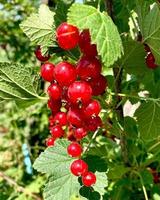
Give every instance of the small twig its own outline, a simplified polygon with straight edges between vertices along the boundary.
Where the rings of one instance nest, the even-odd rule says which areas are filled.
[[[40,197],[28,191],[25,191],[27,190],[23,187],[17,184],[17,182],[8,176],[4,174],[4,173],[0,171],[0,177],[4,179],[4,180],[8,182],[9,185],[14,186],[17,191],[25,194],[26,195],[27,195],[34,198],[36,200],[42,200]]]
[[[151,146],[148,150],[148,152],[150,152],[155,148],[160,145],[160,141],[158,141],[158,142]]]

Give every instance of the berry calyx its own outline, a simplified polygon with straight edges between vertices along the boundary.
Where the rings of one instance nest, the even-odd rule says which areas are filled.
[[[97,49],[95,44],[91,44],[91,40],[89,31],[90,30],[86,29],[82,31],[79,37],[79,46],[82,53],[89,57],[93,57],[97,56]]]
[[[67,119],[69,123],[73,126],[78,127],[82,127],[84,122],[83,119],[81,111],[78,109],[70,108],[70,109],[67,114]]]
[[[74,135],[77,140],[81,140],[83,138],[87,135],[87,130],[84,128],[83,127],[75,129],[74,134]]]
[[[44,63],[41,67],[41,76],[45,81],[52,82],[54,79],[54,67],[55,67],[52,63],[48,62],[46,63]]]
[[[78,28],[65,22],[63,23],[57,28],[56,32],[57,40],[58,44],[62,49],[69,50],[76,47],[78,43],[79,39],[79,32]]]
[[[90,101],[92,94],[92,89],[90,85],[86,82],[82,81],[76,81],[74,82],[69,86],[68,91],[68,96],[71,102],[74,104],[81,102],[85,104]]]
[[[84,113],[86,117],[89,117],[93,115],[97,115],[96,116],[100,113],[101,109],[100,103],[96,100],[92,100],[83,110]]]
[[[148,68],[153,69],[157,68],[158,67],[155,62],[155,59],[152,53],[150,53],[152,52],[148,53],[146,59],[146,63],[148,67]]]
[[[55,139],[51,137],[46,140],[46,145],[47,147],[54,146]]]
[[[59,113],[55,113],[57,114],[55,115],[53,120],[55,124],[59,124],[59,125],[63,126],[67,125],[67,117],[66,113],[62,112],[57,112]]]
[[[56,125],[52,127],[51,130],[51,135],[55,138],[59,138],[63,136],[64,135],[64,131],[60,125]]]
[[[54,100],[59,100],[60,99],[62,94],[62,90],[60,86],[56,83],[52,83],[48,88],[48,90],[47,91],[49,96]]]
[[[86,80],[90,78],[95,78],[99,76],[101,71],[101,65],[100,61],[96,58],[92,58],[84,56],[79,60],[79,61],[77,65],[76,71],[77,69],[77,74],[82,80]]]
[[[55,78],[58,82],[60,85],[64,86],[68,86],[75,81],[77,76],[75,67],[71,64],[67,62],[59,62],[61,63],[57,64],[54,70],[54,74]]]
[[[80,159],[78,160],[73,161],[73,162],[70,167],[70,169],[73,175],[78,176],[80,176],[84,174],[88,171],[88,167],[87,163]]]
[[[83,185],[87,186],[85,187],[90,187],[96,183],[96,175],[95,174],[91,172],[89,172],[85,173],[82,177],[82,181]]]
[[[47,56],[43,56],[41,50],[40,46],[39,45],[35,51],[35,55],[38,60],[42,62],[48,61],[50,57],[49,55]]]
[[[80,144],[76,142],[72,142],[68,147],[67,150],[68,154],[73,157],[79,157],[81,154],[83,150],[82,149],[81,145]]]

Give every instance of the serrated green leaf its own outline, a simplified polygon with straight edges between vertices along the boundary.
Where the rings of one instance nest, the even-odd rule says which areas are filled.
[[[68,168],[68,170],[64,173],[56,173],[50,177],[48,182],[45,187],[44,192],[44,200],[69,200],[73,197],[71,196],[79,196],[79,191],[80,185],[77,178],[73,175],[71,173]]]
[[[29,37],[31,41],[32,41],[36,44],[41,46],[42,54],[45,54],[48,48],[49,47],[53,45],[53,41],[55,41],[55,33],[54,16],[54,12],[50,11],[48,6],[47,6],[44,4],[42,4],[39,9],[39,10],[38,14],[33,14],[20,24],[20,26],[25,34]]]
[[[137,110],[135,114],[136,118],[137,116],[137,121],[140,133],[141,138],[144,140],[152,140],[156,138],[160,135],[160,102],[158,101],[149,101],[151,102],[146,102],[142,103],[140,107]]]
[[[73,4],[69,10],[68,17],[68,22],[77,26],[81,29],[88,29],[90,30],[92,43],[98,44],[97,45],[98,54],[102,57],[101,58],[103,63],[105,67],[108,67],[114,63],[121,55],[123,51],[122,43],[118,31],[116,27],[109,16],[104,11],[103,13],[99,11],[95,8],[91,6],[79,4]]]
[[[141,30],[143,34],[143,42],[147,44],[148,44],[151,49],[152,53],[153,53],[156,60],[156,63],[160,65],[160,50],[159,45],[160,47],[160,41],[159,37],[160,33],[160,11],[159,6],[155,3],[153,7],[151,9],[149,13],[147,14],[142,22],[143,23],[142,30]]]
[[[32,68],[26,67],[23,66],[19,64],[9,63],[0,63],[0,95],[1,99],[12,99],[10,100],[18,99],[25,100],[39,98],[39,97],[36,90],[34,82],[35,82],[35,77],[32,73]]]
[[[93,189],[99,193],[100,195],[104,195],[106,191],[105,192],[105,188],[108,186],[108,182],[107,178],[106,173],[102,172],[98,172],[94,173],[96,174],[96,183],[93,187]]]
[[[69,143],[67,140],[63,139],[60,139],[62,140],[58,140],[55,144],[54,147],[50,147],[48,148],[42,153],[40,155],[36,160],[34,164],[34,168],[38,171],[43,173],[54,174],[63,174],[64,172],[68,172],[71,162],[73,162],[73,158],[69,157],[66,150]]]

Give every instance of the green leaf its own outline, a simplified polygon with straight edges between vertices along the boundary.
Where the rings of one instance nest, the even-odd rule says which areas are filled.
[[[129,168],[126,167],[122,165],[119,165],[115,166],[108,170],[110,171],[107,173],[108,178],[112,180],[115,179],[120,179],[123,175],[129,171]]]
[[[132,74],[139,75],[143,75],[145,73],[149,72],[149,71],[145,63],[145,58],[146,54],[144,50],[144,46],[141,43],[131,40],[127,41],[126,41],[123,43],[124,47],[124,55],[121,60],[120,63],[125,69],[127,73]]]
[[[30,39],[32,41],[36,44],[41,46],[42,53],[45,54],[47,51],[47,47],[49,47],[53,45],[53,41],[55,41],[55,33],[54,16],[54,12],[50,11],[48,7],[44,4],[42,4],[39,9],[39,10],[38,14],[33,14],[20,24],[20,26],[23,31]]]
[[[69,200],[73,197],[71,196],[79,196],[79,191],[80,185],[77,178],[73,175],[71,173],[68,168],[65,173],[65,170],[64,172],[56,173],[50,177],[48,182],[45,187],[44,192],[44,200]],[[58,167],[61,168],[61,166]]]
[[[160,115],[160,102],[158,101],[149,101],[151,102],[146,102],[142,103],[140,107],[137,110],[135,114],[136,118],[137,116],[137,121],[140,133],[141,138],[144,140],[152,140],[156,138],[160,135]]]
[[[147,44],[148,44],[151,49],[152,53],[153,53],[156,60],[156,63],[160,65],[160,48],[159,50],[160,42],[159,36],[160,34],[160,11],[159,6],[155,3],[153,7],[152,7],[150,11],[145,17],[143,21],[143,26],[141,32],[142,30],[143,36],[143,42]]]
[[[36,160],[34,164],[34,168],[38,171],[43,173],[54,174],[54,175],[59,174],[63,174],[67,172],[68,172],[71,162],[73,162],[73,158],[69,157],[66,150],[69,143],[68,141],[64,139],[60,139],[55,143],[54,147],[50,147],[48,148],[43,152],[40,155]]]
[[[13,100],[17,99],[26,100],[31,99],[40,98],[37,93],[36,89],[35,88],[35,76],[31,73],[33,72],[32,68],[26,67],[23,66],[19,64],[7,63],[0,63],[0,98],[3,99],[8,99]]]
[[[97,45],[98,54],[101,56],[104,66],[107,67],[111,66],[121,55],[123,51],[122,43],[118,31],[116,27],[109,16],[104,11],[103,13],[99,11],[95,8],[91,6],[79,4],[73,4],[69,10],[68,17],[68,22],[77,26],[81,29],[88,29],[90,30],[92,43],[98,44]]]
[[[106,191],[105,192],[105,187],[109,186],[108,185],[108,181],[107,178],[106,173],[102,172],[97,172],[95,173],[96,175],[96,179],[97,177],[96,183],[93,187],[93,189],[99,193],[100,195],[104,195]]]

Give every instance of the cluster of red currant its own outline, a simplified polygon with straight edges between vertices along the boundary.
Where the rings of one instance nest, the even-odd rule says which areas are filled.
[[[149,68],[154,69],[158,67],[156,63],[155,64],[155,60],[154,56],[151,51],[150,47],[146,44],[145,45],[145,50],[147,54],[146,57],[146,63],[148,67]]]
[[[48,106],[52,111],[52,115],[49,119],[50,125],[50,130],[52,137],[47,139],[47,146],[53,146],[54,142],[57,138],[66,137],[73,142],[68,146],[67,151],[70,156],[77,158],[71,165],[70,170],[76,176],[82,176],[82,181],[85,186],[89,187],[96,183],[96,177],[94,173],[88,171],[88,165],[80,158],[83,151],[79,141],[86,136],[89,131],[95,131],[103,125],[99,114],[101,110],[101,106],[98,100],[94,99],[91,97],[103,94],[106,88],[107,84],[105,77],[101,73],[101,64],[98,58],[96,45],[91,43],[89,30],[83,30],[80,34],[77,27],[71,25],[63,22],[57,29],[56,33],[58,45],[65,50],[69,50],[76,47],[78,45],[81,51],[82,55],[76,66],[66,61],[60,63],[55,66],[49,62],[44,63],[41,67],[41,75],[44,80],[51,83],[48,89],[48,93],[49,97]],[[49,56],[44,57],[41,53],[40,48],[36,52],[36,56],[40,61],[44,62],[48,60]]]

